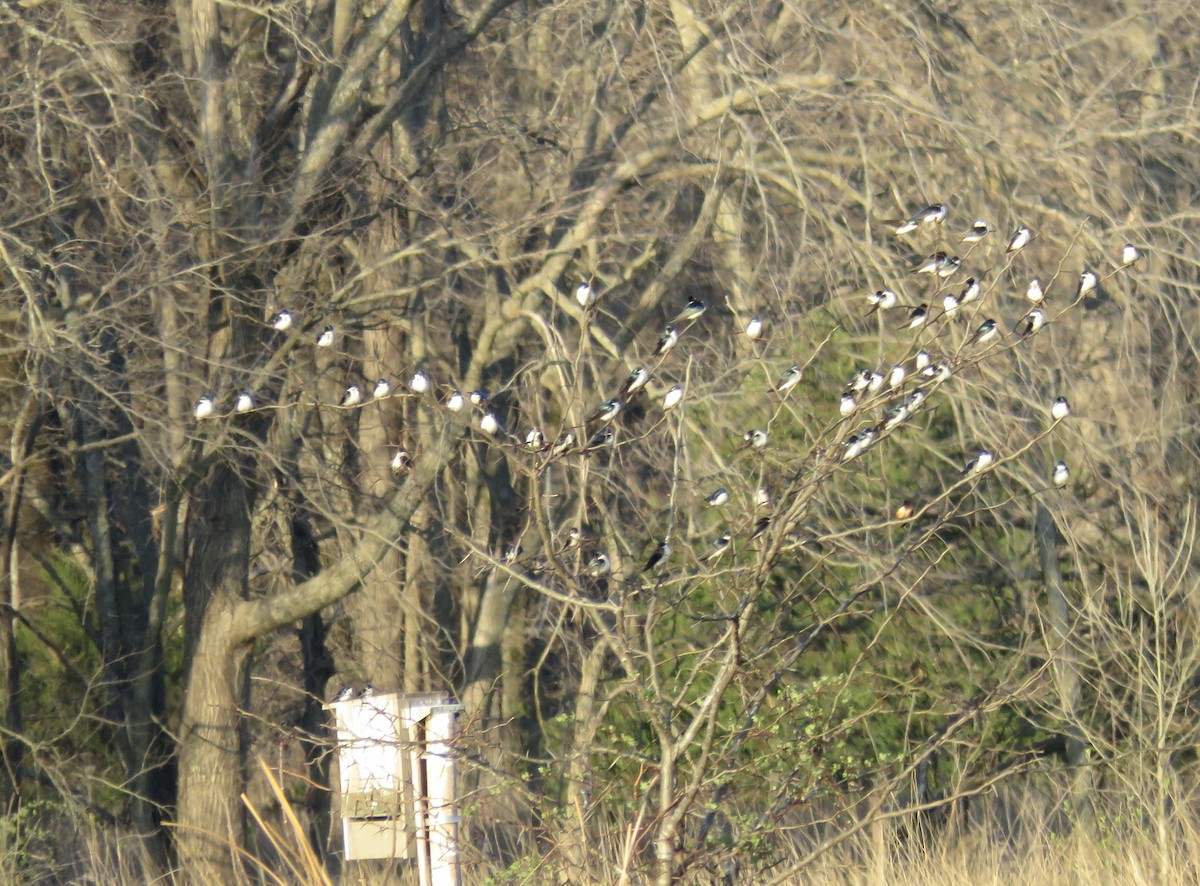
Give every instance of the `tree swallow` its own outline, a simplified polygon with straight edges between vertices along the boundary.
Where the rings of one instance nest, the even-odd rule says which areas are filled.
[[[901,329],[916,329],[924,325],[928,318],[928,305],[923,303],[912,309],[905,324],[899,327]]]
[[[969,277],[959,294],[958,299],[960,304],[964,305],[977,299],[981,294],[981,284],[975,277]]]
[[[767,485],[760,485],[757,489],[754,496],[754,502],[756,509],[764,509],[770,507],[770,494]]]
[[[745,335],[753,342],[758,342],[762,341],[765,335],[765,324],[763,320],[756,316],[750,319],[745,328]]]
[[[802,375],[802,370],[800,366],[793,364],[790,368],[785,371],[778,380],[775,386],[776,392],[781,394],[786,392],[794,387],[801,381]]]
[[[726,488],[720,487],[708,495],[705,500],[709,507],[719,507],[725,504],[729,499],[729,493]]]
[[[1006,254],[1015,254],[1028,245],[1032,237],[1031,231],[1025,225],[1019,225],[1012,235],[1006,248]]]
[[[291,328],[294,318],[290,311],[285,309],[279,311],[271,318],[270,325],[274,330],[282,332]]]
[[[651,377],[649,372],[643,367],[639,366],[630,372],[620,390],[618,396],[622,398],[627,399],[647,384]]]
[[[979,474],[988,468],[994,461],[994,453],[985,449],[980,451],[977,455],[968,462],[963,472],[964,477]]]
[[[648,558],[643,568],[643,572],[649,572],[662,563],[671,554],[672,548],[668,541],[664,540],[658,543]]]
[[[980,241],[990,234],[991,230],[986,221],[982,220],[976,220],[969,231],[962,236],[962,242],[967,243],[976,243]]]
[[[910,409],[906,404],[902,403],[893,407],[886,412],[881,426],[884,432],[890,432],[905,422],[910,416]]]
[[[871,382],[871,369],[863,368],[856,372],[847,385],[848,389],[858,393],[866,390]]]
[[[619,413],[623,407],[623,402],[617,398],[612,398],[600,404],[586,420],[588,422],[599,421],[603,423],[611,422]]]
[[[911,232],[922,226],[941,224],[947,216],[948,210],[946,204],[936,203],[922,209],[896,228],[894,233],[898,236]]]
[[[659,357],[664,355],[676,346],[679,340],[679,334],[675,326],[671,325],[667,325],[665,329],[658,339],[656,346],[653,352],[652,356]]]
[[[900,387],[903,383],[907,374],[905,369],[902,365],[896,364],[890,371],[887,379],[887,383],[889,390],[894,390]]]
[[[911,413],[917,412],[923,405],[926,400],[928,395],[924,389],[916,389],[907,399],[906,404]]]
[[[1121,261],[1122,267],[1128,267],[1134,264],[1140,260],[1143,254],[1131,243],[1127,243],[1123,248],[1121,256]]]
[[[1018,331],[1022,339],[1025,339],[1039,331],[1045,325],[1045,319],[1044,312],[1039,308],[1034,308],[1018,323],[1016,331]]]
[[[244,414],[252,410],[255,405],[255,401],[251,392],[247,391],[242,391],[237,398],[235,404],[235,413]]]
[[[876,311],[888,310],[897,306],[899,302],[898,297],[895,292],[889,289],[881,289],[867,295],[867,299],[871,307],[866,316],[869,316]]]
[[[663,410],[667,411],[678,405],[682,400],[684,396],[684,388],[680,385],[674,385],[664,395],[662,406]]]
[[[489,410],[483,413],[479,420],[479,426],[481,431],[489,436],[494,436],[502,431],[502,427],[498,417]]]
[[[206,395],[198,399],[194,408],[194,417],[196,421],[201,421],[210,418],[214,413],[215,407],[213,397]]]
[[[1035,277],[1030,282],[1027,288],[1026,296],[1028,300],[1036,304],[1042,302],[1045,296],[1039,279]]]
[[[1095,290],[1098,283],[1098,277],[1091,269],[1086,269],[1080,274],[1076,298],[1081,298]]]
[[[356,690],[351,686],[343,686],[333,699],[333,703],[339,703],[354,699],[356,696]]]
[[[360,387],[356,384],[351,384],[345,390],[342,398],[340,402],[340,407],[352,407],[362,403],[362,393]]]
[[[696,298],[692,297],[671,322],[672,325],[687,322],[691,322],[696,320],[705,313],[706,307],[705,303]]]
[[[885,381],[885,376],[878,371],[874,371],[869,374],[867,389],[868,393],[873,394],[877,393],[882,387]]]
[[[477,407],[481,407],[490,401],[490,394],[485,390],[477,389],[470,392],[469,399],[472,405]]]
[[[335,336],[335,331],[332,325],[326,325],[315,341],[318,348],[328,348],[333,345]]]
[[[405,472],[411,468],[412,464],[410,457],[405,448],[399,447],[390,460],[390,467],[393,472],[399,474]]]
[[[1055,486],[1060,489],[1066,485],[1069,480],[1070,474],[1069,468],[1065,462],[1060,460],[1055,465],[1052,476],[1052,481]]]
[[[925,369],[932,361],[931,355],[926,350],[922,349],[915,355],[915,369],[919,372]]]
[[[429,376],[424,370],[417,370],[410,379],[409,383],[409,387],[412,392],[419,395],[428,392],[431,386],[431,381]]]
[[[386,379],[381,378],[376,381],[372,394],[372,398],[376,400],[383,399],[389,396],[391,391],[391,385]]]
[[[935,274],[939,277],[948,277],[957,271],[961,265],[961,259],[957,256],[950,257],[944,252],[937,252],[922,263],[913,268],[913,273],[924,274]]]
[[[1070,404],[1066,397],[1059,396],[1055,399],[1051,407],[1051,414],[1053,419],[1057,421],[1062,420],[1070,414]]]
[[[753,429],[746,432],[742,435],[743,443],[743,448],[751,448],[762,451],[767,445],[768,439],[768,435],[766,431],[761,429]]]
[[[981,344],[990,340],[996,336],[998,332],[997,322],[993,319],[987,319],[980,325],[968,340],[966,344]]]
[[[580,307],[587,309],[596,303],[596,294],[589,282],[583,281],[578,286],[575,292],[575,297]]]
[[[841,416],[845,417],[851,415],[857,408],[857,402],[852,393],[846,392],[841,395],[839,403],[839,411]]]
[[[539,452],[544,450],[546,446],[545,438],[541,428],[535,427],[530,429],[525,438],[525,447],[529,450],[535,452]]]
[[[556,457],[567,451],[576,442],[576,436],[572,430],[565,430],[559,434],[551,450],[551,456]]]
[[[605,426],[592,437],[585,451],[592,452],[607,448],[612,448],[615,444],[616,434],[611,426]]]
[[[510,543],[504,545],[502,549],[501,556],[502,561],[506,563],[512,563],[517,561],[523,553],[523,548],[519,545]]]
[[[952,293],[948,293],[944,296],[943,303],[943,316],[950,317],[954,315],[958,310],[960,306],[960,302],[958,297]]]
[[[731,543],[732,535],[727,531],[712,541],[708,550],[699,558],[700,562],[711,563],[719,559],[729,548]]]
[[[464,409],[466,401],[462,393],[458,390],[453,390],[447,398],[445,402],[446,409],[456,414]]]
[[[764,533],[769,528],[771,520],[769,516],[763,516],[758,519],[752,532],[750,538],[753,539],[758,537]]]
[[[609,572],[611,565],[609,558],[604,552],[600,552],[588,563],[587,570],[588,574],[593,577],[599,577]]]

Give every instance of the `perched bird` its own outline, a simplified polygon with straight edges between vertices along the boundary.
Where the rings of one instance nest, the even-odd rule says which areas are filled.
[[[650,373],[643,367],[639,366],[630,372],[622,385],[617,397],[627,399],[647,384],[651,377]]]
[[[858,393],[866,390],[870,386],[872,374],[871,369],[863,368],[858,370],[848,383],[847,388],[852,391]]]
[[[692,296],[686,304],[672,320],[671,325],[675,324],[695,321],[706,312],[706,306],[704,302]]]
[[[719,507],[728,502],[730,495],[726,488],[720,487],[708,495],[705,500],[709,507]]]
[[[428,392],[431,387],[431,380],[428,374],[423,370],[417,370],[412,376],[409,381],[409,387],[412,392],[419,395]]]
[[[333,703],[339,703],[351,700],[357,697],[356,690],[351,686],[346,685],[342,687],[333,699]]]
[[[1060,489],[1068,483],[1070,475],[1069,469],[1066,463],[1060,460],[1056,464],[1053,470],[1052,477],[1052,481],[1055,486]]]
[[[604,423],[611,422],[620,412],[625,404],[618,398],[612,398],[600,404],[586,420],[588,422],[600,421]]]
[[[335,331],[332,325],[327,325],[318,336],[315,343],[318,348],[328,348],[333,345],[335,337]]]
[[[876,430],[868,427],[861,430],[846,440],[844,444],[843,461],[849,461],[864,453],[878,441],[878,434]]]
[[[873,394],[877,393],[882,387],[885,381],[885,376],[881,373],[877,371],[871,372],[868,380],[867,389],[868,393]]]
[[[903,329],[917,329],[926,323],[928,316],[928,305],[923,303],[912,309],[906,322],[898,328]]]
[[[609,557],[603,552],[599,552],[587,565],[587,573],[593,577],[599,577],[609,572],[611,565]]]
[[[976,220],[970,229],[961,238],[963,243],[977,243],[986,237],[991,231],[990,227],[986,221],[982,220]]]
[[[876,311],[888,310],[897,306],[899,302],[898,297],[895,292],[889,289],[881,289],[867,295],[868,303],[872,306],[866,315],[869,316]]]
[[[1121,267],[1128,267],[1138,262],[1141,258],[1142,254],[1138,248],[1131,243],[1126,243],[1122,250],[1121,257]]]
[[[235,413],[244,414],[252,410],[256,404],[252,393],[248,391],[242,391],[237,398],[235,402]]]
[[[887,384],[889,390],[894,390],[902,385],[906,377],[907,373],[903,365],[898,364],[893,366],[888,375]]]
[[[894,515],[895,519],[899,521],[906,521],[912,518],[915,509],[911,501],[905,500],[896,508]]]
[[[922,349],[915,356],[915,369],[919,372],[925,369],[932,361],[931,355],[926,350]]]
[[[583,308],[588,308],[594,305],[596,300],[596,293],[588,281],[581,281],[575,292],[575,297],[578,304]]]
[[[711,563],[717,560],[729,549],[732,538],[730,532],[726,531],[713,540],[707,551],[699,558],[701,563]]]
[[[351,384],[345,390],[342,398],[340,402],[340,407],[352,407],[362,403],[362,395],[361,388],[356,384]]]
[[[376,382],[372,394],[372,398],[376,400],[383,399],[389,396],[391,392],[391,384],[386,378],[379,378]]]
[[[881,426],[884,432],[888,432],[892,431],[908,420],[911,414],[910,409],[906,404],[902,403],[893,407],[886,412]]]
[[[1037,304],[1043,301],[1045,294],[1039,279],[1035,277],[1030,282],[1027,288],[1026,295],[1027,299],[1033,303]]]
[[[290,329],[293,324],[294,320],[293,316],[290,311],[283,309],[276,313],[270,320],[270,325],[274,330],[282,332]]]
[[[932,379],[939,383],[946,381],[952,375],[952,371],[949,365],[943,361],[939,361],[926,367],[921,374],[923,377]]]
[[[194,408],[194,420],[201,421],[209,418],[214,414],[215,406],[213,398],[209,395],[205,395],[198,399]]]
[[[911,413],[916,413],[924,404],[928,396],[927,392],[922,389],[917,389],[909,396],[905,404]]]
[[[958,298],[959,304],[964,305],[977,299],[981,294],[981,283],[973,277],[969,277],[960,292]]]
[[[1089,269],[1085,269],[1080,275],[1077,289],[1076,298],[1081,298],[1092,292],[1096,289],[1098,282],[1098,277],[1094,272]]]
[[[996,336],[998,332],[998,327],[995,319],[987,319],[980,325],[967,341],[967,344],[981,344],[990,340]]]
[[[1006,254],[1015,254],[1028,245],[1032,238],[1032,232],[1025,226],[1020,224],[1012,235],[1006,248]]]
[[[1066,397],[1060,396],[1055,399],[1051,407],[1051,414],[1053,419],[1057,421],[1066,418],[1070,413],[1070,404]]]
[[[615,446],[616,434],[611,426],[605,426],[592,437],[586,449],[589,453]]]
[[[973,458],[968,463],[963,471],[963,475],[968,476],[979,474],[988,468],[994,461],[994,455],[990,450],[983,449]]]
[[[465,406],[466,401],[462,393],[458,390],[453,390],[445,401],[445,405],[448,410],[455,413],[462,411]]]
[[[794,387],[801,381],[803,372],[800,366],[794,364],[783,373],[776,383],[775,388],[776,392],[781,394],[786,392]]]
[[[1034,308],[1018,322],[1016,329],[1014,331],[1018,332],[1023,340],[1039,331],[1046,324],[1044,313],[1040,308]]]
[[[489,436],[495,436],[503,430],[499,418],[489,410],[482,413],[479,422],[479,426],[481,431]]]
[[[552,457],[559,456],[568,450],[576,442],[576,436],[574,432],[570,430],[565,430],[559,434],[554,443],[550,453]]]
[[[469,395],[470,402],[473,406],[480,407],[489,402],[490,398],[490,394],[486,390],[480,389],[475,389]]]
[[[757,509],[764,509],[770,507],[770,494],[767,485],[760,485],[757,489],[754,496],[754,504]]]
[[[948,293],[944,296],[943,303],[943,316],[947,317],[951,317],[959,310],[960,304],[959,297],[952,293]]]
[[[643,572],[649,572],[662,563],[671,554],[672,548],[670,543],[666,540],[659,542],[649,556],[643,568]]]
[[[744,331],[746,336],[753,342],[761,342],[765,336],[765,322],[760,318],[756,316],[749,320]]]
[[[407,451],[404,447],[399,447],[390,460],[390,467],[393,472],[398,474],[405,472],[411,468],[412,464],[410,457]]]
[[[523,553],[523,547],[517,544],[508,543],[503,546],[501,554],[501,559],[507,563],[512,563],[518,560]]]
[[[915,274],[934,274],[939,277],[948,277],[957,271],[961,265],[961,259],[957,256],[950,257],[944,252],[939,251],[926,259],[912,269]]]
[[[668,324],[665,329],[658,339],[654,350],[652,356],[659,357],[664,355],[676,346],[679,340],[679,334],[675,326]]]
[[[746,432],[742,435],[743,443],[743,448],[750,448],[761,451],[766,447],[768,440],[768,434],[765,430],[759,429],[753,429]]]
[[[671,387],[665,394],[663,400],[662,407],[664,411],[670,410],[681,402],[684,396],[684,391],[683,386],[678,384]]]
[[[841,416],[845,417],[851,415],[857,409],[858,403],[851,392],[846,392],[841,395],[839,403],[839,411]]]
[[[765,532],[769,528],[771,521],[769,516],[764,516],[759,518],[756,522],[754,529],[751,534],[751,539],[757,538]]]
[[[589,528],[585,526],[583,527],[571,527],[568,533],[567,540],[562,551],[566,551],[581,547],[585,543],[589,544],[593,542],[597,539],[596,533]]]
[[[925,207],[895,228],[895,235],[900,236],[912,232],[922,226],[942,224],[948,213],[947,205],[940,203],[936,203]]]
[[[535,452],[543,451],[546,447],[546,443],[543,431],[538,427],[532,427],[526,435],[524,442],[526,449]]]
[[[372,684],[368,683],[363,689],[360,698],[369,698],[375,695],[377,691]]]

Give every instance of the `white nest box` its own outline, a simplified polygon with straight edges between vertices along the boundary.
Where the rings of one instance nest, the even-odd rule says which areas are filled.
[[[416,859],[422,886],[456,886],[459,882],[459,816],[453,746],[457,715],[463,708],[444,693],[409,695],[378,692],[330,703],[336,723],[345,859]]]

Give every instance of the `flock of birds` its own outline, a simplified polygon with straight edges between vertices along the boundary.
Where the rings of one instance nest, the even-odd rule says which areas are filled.
[[[612,449],[617,443],[617,420],[635,398],[647,395],[655,371],[707,309],[703,301],[692,297],[662,330],[651,352],[652,368],[640,364],[631,371],[616,393],[589,413],[582,426],[564,428],[551,440],[540,427],[532,427],[520,438],[508,434],[488,392],[439,388],[426,370],[417,368],[402,386],[380,377],[373,385],[348,384],[336,406],[351,409],[396,396],[430,397],[451,413],[460,413],[469,406],[475,411],[475,426],[484,437],[542,457],[541,467],[571,452],[594,453]],[[965,352],[1003,336],[999,321],[988,317],[966,336],[955,355],[935,357],[926,346],[917,350],[910,369],[904,362],[885,370],[860,369],[839,396],[839,413],[844,421],[878,408],[877,418],[840,442],[842,463],[858,458],[914,416],[937,387],[953,375]],[[962,308],[985,297],[982,280],[971,275],[957,287],[950,280],[963,269],[964,258],[938,250],[911,268],[912,273],[935,278],[934,298],[941,296],[940,313],[925,303],[909,307],[897,330],[917,331],[967,313]],[[1021,342],[1035,335],[1046,325],[1046,289],[1037,277],[1029,281],[1024,294],[1030,305],[1011,333]],[[948,206],[938,203],[926,207],[894,227],[896,237],[940,229],[948,216]],[[866,316],[885,315],[903,306],[894,290],[882,289],[868,294]],[[770,494],[764,484],[753,495],[757,518],[749,535],[755,539],[770,526]],[[1004,249],[1005,269],[1035,237],[1029,227],[1019,224]],[[980,476],[996,464],[996,452],[982,448],[968,461],[961,474],[966,477]],[[716,561],[732,546],[733,534],[728,529],[716,537],[698,559],[707,565]],[[573,294],[588,323],[599,296],[590,281],[582,281]],[[803,367],[792,363],[771,387],[783,398],[803,379]],[[751,427],[742,434],[741,449],[762,453],[770,443],[767,429]],[[683,384],[673,384],[656,396],[664,415],[681,404],[686,394]],[[755,348],[767,339],[767,321],[756,315],[746,323],[741,333]],[[973,248],[994,232],[989,223],[978,219],[961,237],[961,243]],[[1075,293],[1076,301],[1096,292],[1102,279],[1086,267],[1079,275]],[[673,551],[669,539],[660,540],[643,565],[643,573],[662,566]],[[207,394],[196,402],[193,415],[198,423],[219,417],[217,399]],[[602,577],[613,568],[609,554],[600,550],[583,567],[590,577]],[[232,413],[242,415],[259,408],[254,392],[244,389],[233,400]],[[277,333],[289,333],[297,320],[286,308],[275,313],[268,323]],[[1131,243],[1121,250],[1117,270],[1130,268],[1142,259],[1142,252]],[[339,334],[333,325],[325,325],[313,343],[317,349],[332,349]],[[401,475],[413,465],[410,455],[401,445],[391,458],[391,470]],[[1061,460],[1052,469],[1051,483],[1061,490],[1070,480],[1070,468]],[[1060,395],[1049,408],[1055,424],[1070,415],[1069,401]],[[730,500],[729,491],[722,486],[705,497],[706,506],[719,509]],[[563,552],[585,543],[587,533],[572,529]],[[907,500],[894,512],[896,520],[908,520],[916,510]],[[513,563],[523,555],[519,546],[509,544],[500,557]]]

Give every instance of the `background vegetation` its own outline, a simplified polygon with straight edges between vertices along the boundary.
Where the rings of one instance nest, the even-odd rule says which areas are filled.
[[[1197,16],[1190,4],[827,2],[329,0],[31,3],[0,4],[0,270],[3,532],[0,536],[0,857],[8,880],[338,878],[326,702],[343,684],[453,693],[467,706],[460,746],[468,877],[499,882],[748,882],[1094,878],[1185,883],[1195,878],[1197,451]],[[614,419],[615,446],[582,451],[606,423],[588,418],[637,365],[654,378]],[[911,374],[842,417],[838,399],[860,368],[885,373],[899,363]],[[855,459],[846,447],[920,387],[926,404]],[[1033,276],[1046,288],[1046,327],[1026,339],[1015,333]],[[655,341],[690,298],[708,306],[663,356]],[[949,205],[947,221],[897,237],[897,223],[935,201]],[[909,271],[938,249],[964,258],[946,280]],[[577,437],[561,454],[524,445],[531,427]],[[973,274],[982,297],[948,318],[941,305]],[[866,295],[887,287],[903,306],[870,314]],[[487,390],[483,405],[448,410],[451,391]],[[951,374],[927,379],[913,370],[921,348]],[[976,217],[996,230],[976,246],[960,240]],[[926,328],[899,329],[918,303],[932,306]],[[1019,223],[1035,238],[1015,256],[1004,247]],[[981,448],[998,456],[983,474],[962,474]],[[410,871],[359,866],[344,876],[405,877]],[[781,394],[776,381],[794,363],[804,379]],[[1101,277],[1094,293],[1076,294],[1085,267]],[[1065,490],[1049,482],[1058,459],[1072,470]],[[418,369],[435,382],[424,395],[408,388]],[[985,318],[997,320],[997,338],[973,341]],[[753,428],[769,432],[765,449],[742,445]],[[662,396],[680,383],[683,403],[664,412]],[[1058,395],[1074,404],[1062,422],[1049,415]],[[666,539],[671,554],[648,570],[650,551]],[[743,334],[753,316],[767,323],[762,341]],[[579,282],[591,282],[597,303],[577,303]],[[362,403],[341,407],[347,386],[360,385]],[[1125,242],[1145,255],[1121,268]]]

